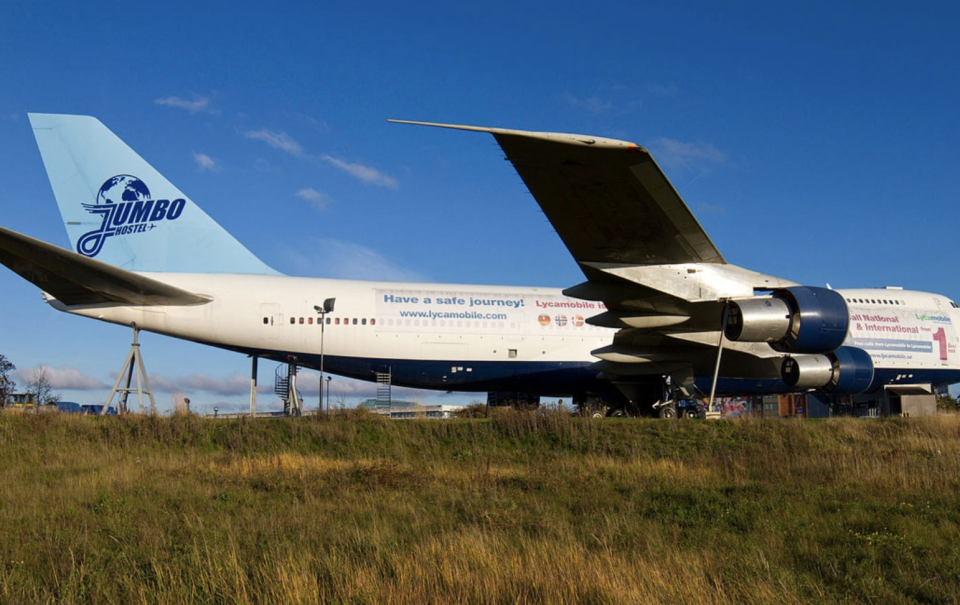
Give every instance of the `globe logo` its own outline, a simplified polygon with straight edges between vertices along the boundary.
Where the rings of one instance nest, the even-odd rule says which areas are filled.
[[[98,228],[83,234],[77,241],[77,252],[84,256],[95,257],[99,254],[108,238],[116,236],[133,236],[150,232],[165,222],[177,220],[185,210],[187,202],[185,198],[167,199],[153,199],[149,188],[137,177],[125,173],[107,179],[97,193],[95,203],[81,205],[87,212],[102,217]]]
[[[115,204],[123,202],[145,201],[151,199],[151,195],[147,186],[139,178],[129,175],[117,175],[107,180],[101,187],[97,195],[96,202],[97,205]]]

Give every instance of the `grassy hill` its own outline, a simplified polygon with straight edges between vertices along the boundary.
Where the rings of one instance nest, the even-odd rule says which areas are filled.
[[[960,416],[899,420],[590,421],[555,412],[537,414],[505,411],[488,420],[389,421],[358,413],[335,418],[234,420],[13,414],[0,415],[0,598],[3,602],[114,603],[541,603],[691,602],[696,603],[947,603],[960,599]]]

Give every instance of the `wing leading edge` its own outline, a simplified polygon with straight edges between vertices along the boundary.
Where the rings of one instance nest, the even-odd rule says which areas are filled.
[[[725,263],[724,258],[646,149],[630,142],[576,134],[549,133],[422,122],[390,120],[394,122],[490,133],[494,136],[575,259],[581,263],[612,263],[644,266],[689,263]],[[590,278],[588,266],[583,268]]]
[[[141,306],[164,305],[188,305],[209,302],[208,297],[183,290],[148,277],[124,270],[4,228],[0,227],[0,262],[67,306],[101,304],[124,304]]]

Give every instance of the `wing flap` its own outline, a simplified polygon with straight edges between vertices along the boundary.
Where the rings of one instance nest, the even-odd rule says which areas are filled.
[[[143,306],[164,305],[188,305],[205,303],[211,299],[102,262],[4,228],[0,227],[0,262],[21,276],[68,306],[113,303]]]

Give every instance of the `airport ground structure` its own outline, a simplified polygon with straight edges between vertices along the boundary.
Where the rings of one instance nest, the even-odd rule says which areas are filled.
[[[861,418],[871,418],[895,416],[911,417],[934,416],[938,413],[937,402],[939,397],[946,396],[946,389],[938,395],[927,385],[916,385],[907,387],[888,388],[870,397],[847,397],[830,398],[814,393],[778,394],[719,398],[714,406],[715,411],[724,416],[736,416],[740,414],[748,414],[763,418],[827,418],[835,416],[853,416]]]
[[[0,602],[273,603],[286,602],[569,603],[862,603],[953,602],[960,593],[960,417],[797,420],[742,419],[714,422],[579,418],[549,409],[529,413],[497,408],[487,420],[391,421],[360,409],[335,415],[261,420],[129,415],[102,417],[61,414],[0,414]]]

